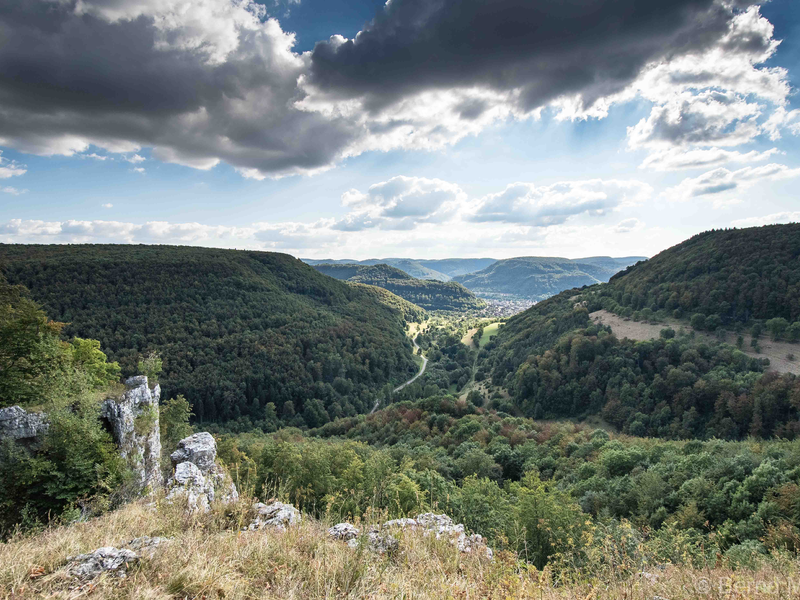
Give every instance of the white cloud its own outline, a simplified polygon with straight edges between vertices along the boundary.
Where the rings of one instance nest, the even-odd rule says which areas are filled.
[[[100,206],[103,208],[108,209],[113,208],[114,205],[111,203],[105,203]]]
[[[145,158],[138,154],[133,154],[133,155],[125,157],[125,161],[135,164],[142,162],[146,160]]]
[[[334,224],[332,228],[346,231],[353,231],[376,227],[387,229],[410,229],[421,223],[441,222],[453,216],[467,201],[467,194],[456,184],[437,179],[398,176],[386,181],[372,185],[365,194],[353,189],[342,194],[342,204],[350,208],[351,212],[343,219]]]
[[[753,217],[740,219],[732,221],[731,225],[735,227],[750,227],[774,224],[782,224],[800,222],[800,211],[792,212],[781,212],[768,215],[761,217]]]
[[[502,192],[488,195],[478,200],[466,219],[475,222],[493,222],[518,223],[539,226],[561,224],[571,217],[581,214],[602,215],[622,207],[638,204],[651,197],[653,190],[650,185],[637,181],[604,180],[596,179],[585,181],[570,181],[557,183],[549,186],[539,186],[529,183],[515,183],[508,186]]]
[[[697,177],[684,179],[680,184],[666,190],[663,194],[666,198],[677,201],[687,201],[693,198],[709,195],[714,195],[739,189],[745,189],[761,181],[772,181],[791,178],[800,176],[800,168],[792,169],[784,165],[773,163],[758,167],[745,167],[735,171],[731,171],[725,168],[719,168],[705,173]],[[732,201],[719,200],[715,205],[720,206],[728,205]]]
[[[658,171],[670,171],[686,169],[706,168],[720,165],[730,162],[744,163],[765,161],[779,152],[777,148],[773,148],[764,152],[752,151],[745,153],[712,147],[707,149],[697,149],[685,150],[681,148],[669,148],[651,153],[638,168],[645,169],[652,169]]]
[[[0,150],[0,179],[7,179],[16,176],[24,175],[27,171],[26,167],[15,162],[16,161],[11,161],[2,157],[2,150]]]
[[[27,193],[28,189],[19,189],[14,187],[8,186],[0,187],[0,191],[7,194],[16,195]]]
[[[635,218],[630,218],[624,220],[620,222],[613,228],[616,233],[629,233],[633,231],[641,229],[644,225],[639,219]]]
[[[145,174],[146,172],[145,168],[141,167],[135,167],[130,170],[133,172],[141,174]]]

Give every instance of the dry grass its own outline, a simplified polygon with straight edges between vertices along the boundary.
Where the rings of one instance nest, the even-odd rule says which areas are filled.
[[[500,553],[493,562],[477,555],[462,555],[447,542],[412,532],[400,533],[400,550],[396,555],[381,557],[348,548],[346,544],[326,538],[327,523],[310,519],[286,532],[239,532],[238,526],[247,516],[244,502],[232,512],[216,510],[202,517],[186,517],[179,509],[159,504],[155,509],[138,502],[88,522],[56,527],[32,536],[20,536],[0,546],[0,599],[56,598],[191,599],[307,599],[342,598],[399,599],[429,598],[446,599],[515,598],[649,600],[658,597],[666,599],[795,598],[800,594],[800,572],[797,561],[772,561],[757,572],[735,572],[725,569],[694,570],[669,566],[646,577],[639,575],[603,582],[587,581],[558,586],[550,572],[540,572],[520,562],[510,553]],[[141,535],[173,537],[173,542],[131,569],[126,579],[102,577],[87,583],[73,581],[62,571],[67,557],[103,546],[118,546]]]

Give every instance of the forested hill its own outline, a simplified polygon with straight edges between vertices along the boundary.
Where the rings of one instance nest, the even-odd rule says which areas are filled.
[[[723,323],[780,317],[792,321],[800,319],[800,223],[752,228],[709,231],[695,236],[614,277],[609,291],[620,305],[637,310],[648,308],[654,311],[661,309],[719,316]]]
[[[416,279],[399,269],[385,264],[373,265],[345,264],[322,264],[313,266],[318,271],[336,279],[381,287],[427,310],[460,311],[483,307],[486,303],[458,283]]]
[[[480,271],[455,277],[455,280],[474,292],[484,294],[504,294],[524,297],[536,300],[541,300],[567,289],[604,282],[620,270],[643,259],[645,257],[628,257],[624,258],[596,257],[575,260],[556,257],[519,257],[497,261]]]
[[[320,425],[333,417],[368,411],[380,391],[404,380],[416,371],[401,312],[384,305],[374,292],[326,277],[291,256],[275,253],[162,246],[97,245],[0,245],[0,266],[11,283],[25,285],[53,319],[69,323],[64,334],[97,339],[113,360],[118,360],[125,374],[132,374],[140,355],[156,349],[165,359],[161,381],[166,398],[183,393],[193,404],[198,420],[226,421],[241,418],[268,427],[276,414],[297,424]]]
[[[629,434],[681,438],[800,437],[800,379],[790,374],[765,373],[765,363],[730,346],[692,335],[688,318],[694,326],[698,313],[708,329],[741,327],[746,320],[753,333],[766,325],[773,335],[781,335],[790,321],[798,321],[800,294],[800,225],[782,225],[754,229],[713,231],[698,235],[613,278],[609,283],[565,291],[510,319],[486,348],[480,370],[511,392],[513,403],[505,409],[536,417],[557,418],[597,415]],[[686,334],[664,326],[660,339],[639,342],[618,338],[588,315],[602,308],[644,320],[684,318]]]

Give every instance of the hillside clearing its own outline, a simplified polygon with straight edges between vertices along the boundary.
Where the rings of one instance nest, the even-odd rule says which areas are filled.
[[[618,338],[627,338],[638,341],[644,341],[658,338],[662,329],[670,327],[678,333],[682,330],[686,332],[693,332],[698,340],[707,341],[722,341],[735,346],[737,334],[726,331],[721,338],[706,332],[696,331],[687,323],[676,320],[668,320],[662,323],[653,324],[626,319],[605,310],[600,310],[589,314],[593,321],[609,326]],[[767,337],[763,337],[758,341],[762,352],[756,353],[750,346],[751,336],[745,334],[742,352],[753,358],[769,358],[770,364],[767,370],[779,373],[791,373],[800,376],[800,361],[788,360],[787,356],[800,353],[800,345],[784,342],[773,341]]]

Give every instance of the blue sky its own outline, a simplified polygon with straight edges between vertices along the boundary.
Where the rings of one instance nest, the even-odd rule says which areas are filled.
[[[14,38],[0,51],[0,75],[7,91],[0,103],[0,242],[51,243],[90,242],[174,243],[273,250],[311,257],[382,257],[651,255],[704,229],[800,220],[800,79],[800,8],[790,0],[733,9],[717,0],[683,2],[716,24],[718,34],[709,38],[664,6],[656,40],[644,8],[658,3],[627,0],[628,12],[615,16],[601,0],[575,1],[597,19],[568,22],[541,1],[502,0],[502,14],[486,16],[487,2],[447,0],[426,4],[415,0],[324,2],[318,0],[261,5],[214,0],[195,2],[188,17],[184,0],[93,1],[0,13],[0,25],[22,22],[39,47]],[[588,27],[575,41],[537,42],[550,21],[570,33]],[[502,48],[510,35],[497,32],[521,22],[517,46]],[[85,49],[70,55],[70,35],[83,41]],[[594,56],[614,56],[614,63],[588,60]]]

